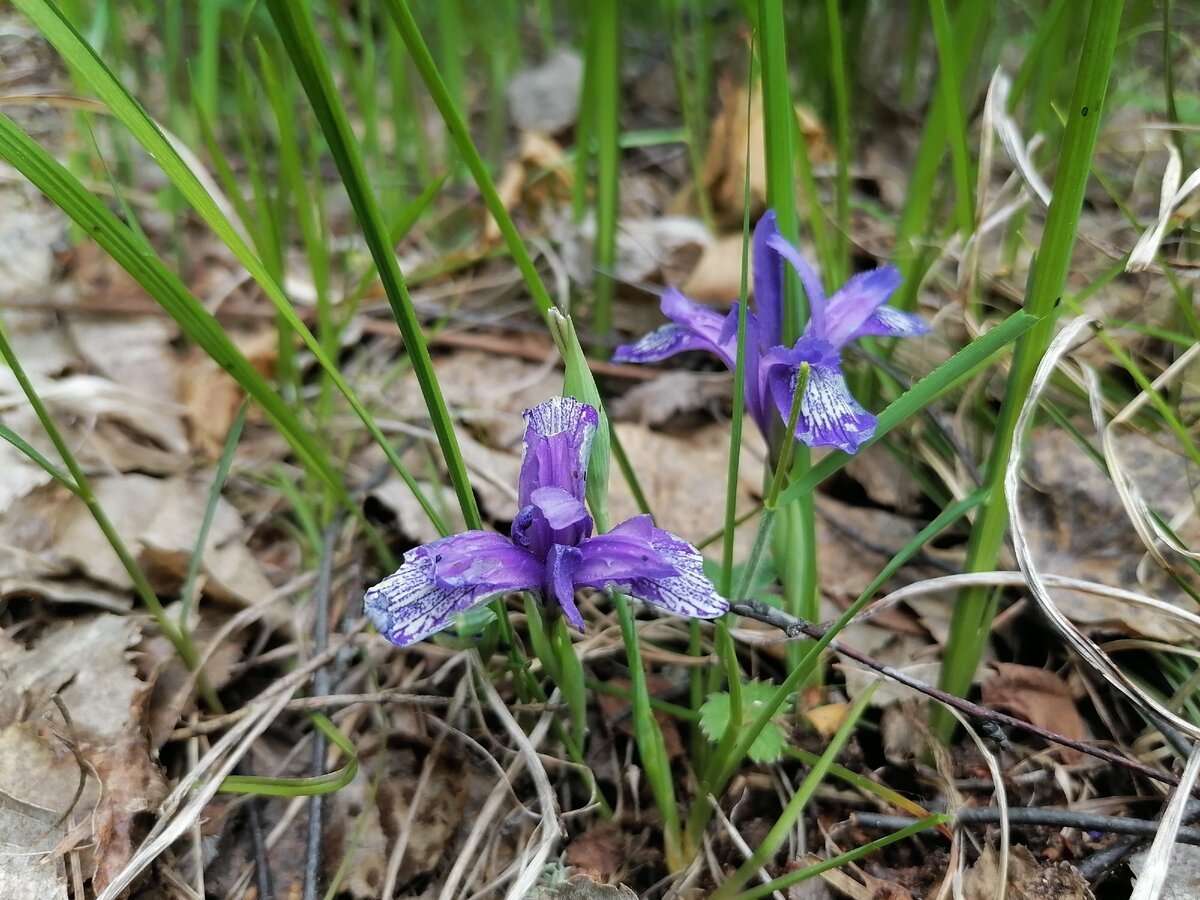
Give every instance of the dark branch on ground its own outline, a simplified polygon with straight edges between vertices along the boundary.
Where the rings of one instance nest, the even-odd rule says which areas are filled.
[[[871,669],[891,680],[904,685],[962,713],[969,718],[984,735],[1003,746],[1005,741],[1000,725],[1016,728],[1061,746],[1067,747],[1161,783],[1179,785],[1179,778],[1172,773],[1157,769],[1103,748],[1064,735],[952,695],[934,686],[914,678],[852,647],[834,640],[829,643],[830,649]],[[776,627],[793,639],[803,638],[820,639],[826,635],[827,628],[800,619],[759,601],[748,600],[731,603],[731,612]]]

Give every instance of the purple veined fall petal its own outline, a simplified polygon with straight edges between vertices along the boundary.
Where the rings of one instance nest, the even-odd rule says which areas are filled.
[[[874,270],[853,275],[829,300],[826,309],[826,328],[825,339],[839,349],[854,339],[861,328],[884,306],[901,283],[900,271],[894,266],[885,266]]]
[[[417,547],[405,553],[401,568],[365,592],[364,605],[366,613],[381,634],[395,645],[408,646],[450,626],[455,615],[505,593],[540,587],[544,579],[543,563],[528,551],[515,546],[501,535],[478,531],[468,531]]]
[[[716,618],[729,611],[729,603],[717,591],[703,571],[703,559],[695,548],[670,532],[654,527],[649,516],[638,516],[621,524],[606,534],[589,539],[580,545],[583,561],[575,575],[577,583],[605,590],[616,589],[677,615],[706,619]],[[646,556],[640,567],[631,564],[631,552],[635,557]]]
[[[914,337],[928,334],[931,329],[920,316],[899,310],[887,304],[878,308],[852,335],[851,340],[863,337]]]
[[[806,328],[806,332],[819,339],[827,340],[826,331],[829,325],[826,296],[820,278],[799,250],[783,237],[776,229],[774,234],[766,238],[765,242],[768,248],[786,260],[795,269],[802,283],[808,302],[810,320]],[[782,296],[782,270],[780,270],[780,283]]]
[[[570,397],[556,397],[524,412],[524,417],[527,424],[524,442],[524,454],[518,482],[518,507],[523,509],[531,504],[531,492],[538,488],[559,487],[580,501],[585,497],[586,473],[593,438],[598,422],[598,414],[594,408]]]
[[[614,353],[613,360],[617,362],[641,363],[658,361],[688,350],[704,350],[715,353],[732,370],[736,350],[736,316],[733,320],[733,329],[729,329],[729,316],[689,299],[673,287],[668,287],[661,298],[660,309],[672,323],[648,334],[633,344],[621,345]]]
[[[632,344],[624,344],[617,347],[612,358],[613,362],[640,364],[660,361],[686,351],[711,349],[708,341],[683,326],[672,323],[661,327],[647,334]]]
[[[569,622],[580,631],[584,631],[584,621],[574,601],[574,595],[577,571],[581,565],[583,553],[579,547],[556,544],[550,548],[546,559],[543,590],[544,596],[558,605]]]
[[[851,394],[839,365],[811,364],[795,434],[796,439],[810,446],[832,446],[851,454],[874,435],[877,419],[862,408]],[[792,365],[778,364],[772,367],[769,374],[769,385],[777,408],[786,421],[789,417],[799,378],[799,362]]]

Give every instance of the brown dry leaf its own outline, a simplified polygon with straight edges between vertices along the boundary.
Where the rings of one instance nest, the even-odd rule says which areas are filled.
[[[62,823],[56,823],[59,817],[55,812],[16,799],[0,792],[0,897],[12,898],[29,897],[45,900],[67,900],[68,894],[65,866],[61,857],[43,861],[43,856],[54,848],[65,832]]]
[[[1035,430],[1030,444],[1023,478],[1033,490],[1026,490],[1023,506],[1027,536],[1033,558],[1042,572],[1089,580],[1142,593],[1193,610],[1194,602],[1171,577],[1154,565],[1143,565],[1144,549],[1110,481],[1065,432],[1054,428]],[[1170,516],[1182,503],[1194,504],[1194,475],[1187,460],[1161,444],[1139,434],[1125,434],[1116,439],[1120,459],[1146,501]],[[1170,619],[1110,599],[1054,588],[1050,591],[1064,613],[1083,629],[1111,631],[1170,642],[1182,640],[1190,634]],[[1177,530],[1180,538],[1194,546],[1200,545],[1200,523],[1194,515]],[[1183,568],[1174,575],[1195,579]]]
[[[206,458],[216,459],[220,456],[232,425],[245,395],[242,389],[231,376],[206,354],[196,349],[179,367],[179,393],[186,412],[185,416],[193,448]],[[230,332],[230,337],[255,368],[265,377],[272,377],[278,353],[278,334],[273,328],[263,328],[252,332]]]
[[[96,859],[96,871],[93,877],[93,887],[97,892],[102,891],[116,874],[122,870],[144,838],[148,822],[158,811],[167,794],[167,785],[160,772],[150,758],[146,739],[139,733],[127,732],[119,741],[100,747],[86,747],[84,753],[102,785],[101,796],[91,817]]]
[[[712,199],[714,210],[723,221],[731,225],[742,220],[746,185],[746,162],[749,157],[749,187],[752,209],[759,210],[765,205],[766,181],[762,97],[757,85],[748,100],[746,87],[735,85],[730,78],[722,78],[718,86],[721,107],[710,127],[703,177]],[[806,107],[797,104],[796,111],[801,134],[807,142],[809,158],[815,163],[826,162],[836,157],[827,141],[825,131],[816,114]],[[806,208],[803,198],[798,195],[797,200],[801,208]]]
[[[982,683],[982,701],[986,706],[1008,712],[1024,720],[1080,741],[1088,740],[1088,731],[1077,709],[1068,684],[1053,671],[1010,663],[994,663],[991,671]],[[1070,748],[1058,747],[1064,761],[1074,763],[1080,760],[1082,754]]]
[[[623,395],[607,404],[612,419],[619,421],[635,421],[647,426],[662,426],[681,414],[701,410],[720,410],[728,408],[731,402],[732,380],[727,373],[700,373],[682,369],[665,371],[655,378],[637,384]]]
[[[1008,900],[1095,900],[1089,885],[1070,864],[1063,862],[1051,864],[1040,863],[1026,847],[1017,845],[1010,847],[1008,862],[1008,882],[1006,886]],[[964,879],[964,896],[969,900],[992,900],[997,896],[999,869],[997,852],[988,845],[975,864],[968,869]]]
[[[32,491],[11,508],[0,525],[0,579],[40,579],[82,573],[99,583],[128,593],[133,583],[82,501],[57,484]],[[160,479],[138,474],[97,477],[91,481],[101,506],[156,589],[168,594],[180,589],[193,551],[211,488],[205,481],[180,477]],[[273,589],[245,542],[246,528],[239,513],[223,498],[218,500],[204,558],[205,593],[213,599],[243,605],[256,602]]]
[[[627,454],[658,525],[695,544],[713,531],[723,522],[729,446],[729,427],[718,424],[708,425],[685,437],[674,437],[634,423],[615,423],[614,427]],[[756,429],[747,427],[744,432],[739,481],[738,511],[750,508],[760,485],[765,448]],[[618,467],[614,466],[611,475],[610,496],[612,521],[618,522],[637,514],[639,510]],[[735,551],[740,559],[749,552],[755,528],[750,521],[738,529],[735,536]],[[719,556],[721,546],[718,542],[703,551]]]
[[[181,422],[182,408],[99,376],[73,375],[57,379],[31,377],[34,387],[60,426],[77,459],[85,470],[171,472],[179,471],[189,464],[188,449]],[[57,463],[58,456],[9,369],[0,369],[0,409],[7,425]],[[5,455],[16,454],[11,448]]]
[[[686,296],[699,301],[727,303],[740,295],[743,245],[742,234],[738,233],[719,237],[705,249],[681,289]]]
[[[833,703],[818,706],[805,710],[803,714],[820,736],[828,738],[833,736],[844,721],[849,709],[849,705],[844,703]]]
[[[611,822],[603,822],[590,828],[570,843],[565,852],[567,864],[583,873],[605,880],[622,870],[628,859],[627,839],[619,827]]]
[[[431,763],[432,769],[418,799],[414,795],[425,765],[429,765],[429,745],[413,739],[400,744],[394,737],[395,746],[387,748],[383,757],[362,759],[355,781],[330,797],[330,824],[326,833],[326,858],[334,863],[349,855],[348,870],[341,889],[346,895],[363,900],[377,899],[386,876],[389,854],[413,814],[397,885],[402,885],[433,870],[446,861],[446,852],[461,824],[470,791],[470,781],[458,757],[444,746]],[[372,803],[372,780],[378,776],[378,787]],[[386,771],[377,772],[381,764]]]
[[[522,132],[519,157],[506,165],[497,186],[497,192],[506,210],[511,212],[520,202],[537,214],[545,206],[561,205],[569,199],[574,179],[572,171],[559,144],[545,134],[537,131]],[[495,218],[488,214],[483,236],[486,243],[499,241],[501,234]]]
[[[100,615],[49,631],[28,648],[7,639],[0,647],[0,672],[4,673],[0,700],[0,790],[19,799],[47,806],[60,816],[76,798],[81,768],[67,746],[73,741],[84,760],[89,778],[71,814],[74,823],[84,823],[71,831],[60,851],[78,847],[84,852],[84,864],[98,890],[130,858],[148,814],[154,815],[166,793],[165,781],[152,760],[142,728],[149,686],[137,676],[127,651],[140,635],[139,620],[128,616]],[[51,698],[57,693],[71,720],[66,723]]]
[[[695,267],[713,237],[699,219],[683,216],[661,216],[654,218],[624,218],[618,224],[616,254],[612,274],[617,280],[634,284],[649,283],[682,284]],[[595,278],[594,247],[596,229],[594,216],[575,226],[562,211],[549,222],[550,232],[560,236],[562,259],[570,277],[577,282],[589,285]]]

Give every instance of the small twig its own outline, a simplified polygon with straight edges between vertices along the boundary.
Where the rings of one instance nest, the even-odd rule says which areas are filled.
[[[1159,823],[1154,821],[1154,830],[1145,834],[1132,834],[1119,839],[1109,846],[1093,854],[1081,862],[1077,867],[1081,877],[1094,884],[1103,877],[1111,874],[1112,870],[1123,861],[1125,857],[1131,854],[1150,836],[1156,833]],[[1200,816],[1200,801],[1190,801],[1184,816],[1184,822],[1193,821]],[[1182,828],[1180,832],[1180,842],[1192,843],[1183,839],[1184,834],[1198,829]]]
[[[247,798],[247,823],[254,851],[255,876],[257,900],[275,900],[274,884],[269,865],[266,840],[263,831],[259,806],[260,799],[252,796]]]
[[[1157,833],[1160,824],[1155,821],[1089,813],[1063,809],[1027,808],[1009,808],[1008,817],[1012,825],[1062,828],[1067,827],[1088,831],[1149,837]],[[887,831],[898,830],[920,820],[911,817],[860,812],[851,814],[851,821],[858,826]],[[955,825],[992,825],[1000,823],[1000,810],[995,807],[962,807],[955,816]],[[1178,837],[1180,843],[1200,845],[1200,828],[1181,828]]]
[[[1050,730],[952,695],[890,666],[856,649],[834,640],[829,643],[830,649],[867,667],[896,682],[915,690],[972,718],[985,734],[1002,741],[1004,736],[997,728],[1002,725],[1020,729],[1053,743],[1105,761],[1160,783],[1177,785],[1180,779],[1174,774],[1151,767],[1113,752]],[[792,616],[759,601],[750,600],[731,603],[731,612],[778,628],[792,639],[803,637],[818,639],[825,637],[827,629]]]

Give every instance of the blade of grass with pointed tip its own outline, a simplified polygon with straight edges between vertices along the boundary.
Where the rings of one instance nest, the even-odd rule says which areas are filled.
[[[488,210],[495,221],[514,261],[523,276],[535,307],[544,315],[553,308],[553,302],[495,186],[485,164],[470,138],[470,133],[462,114],[445,84],[405,0],[382,0],[396,26],[429,93],[447,126],[450,136],[472,176]]]
[[[1074,90],[1039,252],[1031,268],[1024,309],[1037,318],[1036,326],[1018,340],[992,442],[985,478],[994,491],[991,500],[973,526],[964,569],[971,573],[994,568],[1008,526],[1008,512],[1001,487],[1014,440],[1016,421],[1039,363],[1053,335],[1056,305],[1067,283],[1095,143],[1098,136],[1123,7],[1123,0],[1093,0],[1083,41]],[[964,592],[956,604],[939,684],[942,689],[959,696],[965,696],[987,643],[994,607],[990,590],[976,589]],[[952,735],[956,720],[940,707],[932,711],[935,733],[945,741]]]
[[[304,4],[291,3],[286,0],[267,0],[266,4],[280,32],[280,36],[324,134],[381,279],[385,293],[405,343],[460,509],[469,528],[481,528],[481,521],[467,471],[448,410],[437,379],[419,321],[401,271],[378,202],[367,177],[361,153],[319,41],[310,9]]]
[[[299,335],[322,369],[338,388],[414,495],[439,532],[447,535],[446,526],[368,412],[314,336],[296,313],[279,284],[269,274],[266,268],[159,127],[55,6],[47,0],[14,0],[15,5],[32,20],[38,29],[154,159],[174,185],[259,284],[283,319]],[[161,302],[152,290],[150,295]]]

